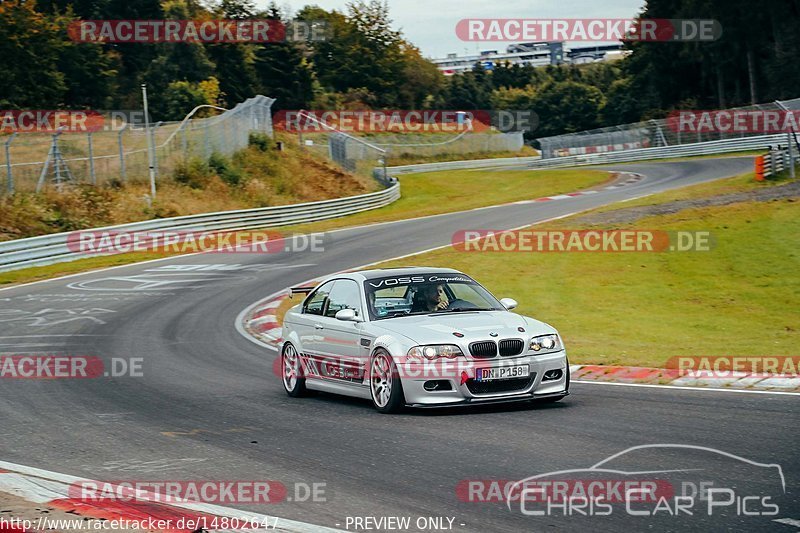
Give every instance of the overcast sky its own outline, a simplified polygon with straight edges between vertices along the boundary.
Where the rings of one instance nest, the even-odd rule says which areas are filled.
[[[458,21],[465,18],[535,18],[539,19],[562,18],[632,18],[640,12],[645,0],[431,0],[389,0],[390,14],[396,28],[402,30],[406,38],[419,47],[427,57],[442,57],[449,53],[455,52],[459,54],[472,53],[483,49],[504,50],[507,43],[474,43],[460,41],[455,34],[455,27]],[[348,0],[278,0],[278,4],[288,6],[294,13],[307,4],[315,4],[328,10],[335,9],[343,11]],[[270,0],[256,0],[257,7],[265,7]]]

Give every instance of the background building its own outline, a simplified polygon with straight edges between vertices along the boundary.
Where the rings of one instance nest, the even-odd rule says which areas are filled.
[[[529,65],[536,67],[569,63],[579,64],[620,58],[624,55],[621,44],[593,46],[567,47],[563,42],[530,42],[509,45],[504,53],[494,50],[484,50],[477,54],[471,54],[459,55],[455,53],[449,54],[444,58],[436,58],[431,60],[446,76],[461,73],[472,69],[477,62],[481,63],[486,70],[492,70],[495,64],[508,62],[512,64]]]

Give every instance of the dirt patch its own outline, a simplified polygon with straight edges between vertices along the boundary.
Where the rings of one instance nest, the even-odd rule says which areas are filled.
[[[663,204],[625,208],[613,211],[588,215],[577,218],[576,222],[581,224],[598,225],[631,223],[650,216],[665,215],[673,214],[686,209],[728,205],[736,203],[752,201],[764,202],[783,199],[800,197],[800,180],[786,184],[763,189],[720,195],[704,198],[672,201]]]

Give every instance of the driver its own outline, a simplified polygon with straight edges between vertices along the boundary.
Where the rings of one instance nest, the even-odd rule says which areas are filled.
[[[424,285],[415,295],[415,299],[414,312],[432,312],[446,309],[450,303],[442,284],[436,285]]]

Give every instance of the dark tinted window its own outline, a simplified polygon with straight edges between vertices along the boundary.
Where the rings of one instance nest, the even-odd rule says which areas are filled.
[[[463,310],[503,310],[501,304],[485,289],[472,279],[462,274],[445,273],[398,276],[390,276],[368,280],[364,283],[370,315],[373,319],[391,318],[397,316]]]
[[[303,308],[303,314],[322,315],[328,302],[328,298],[334,283],[333,281],[326,283],[318,288],[305,302]]]

